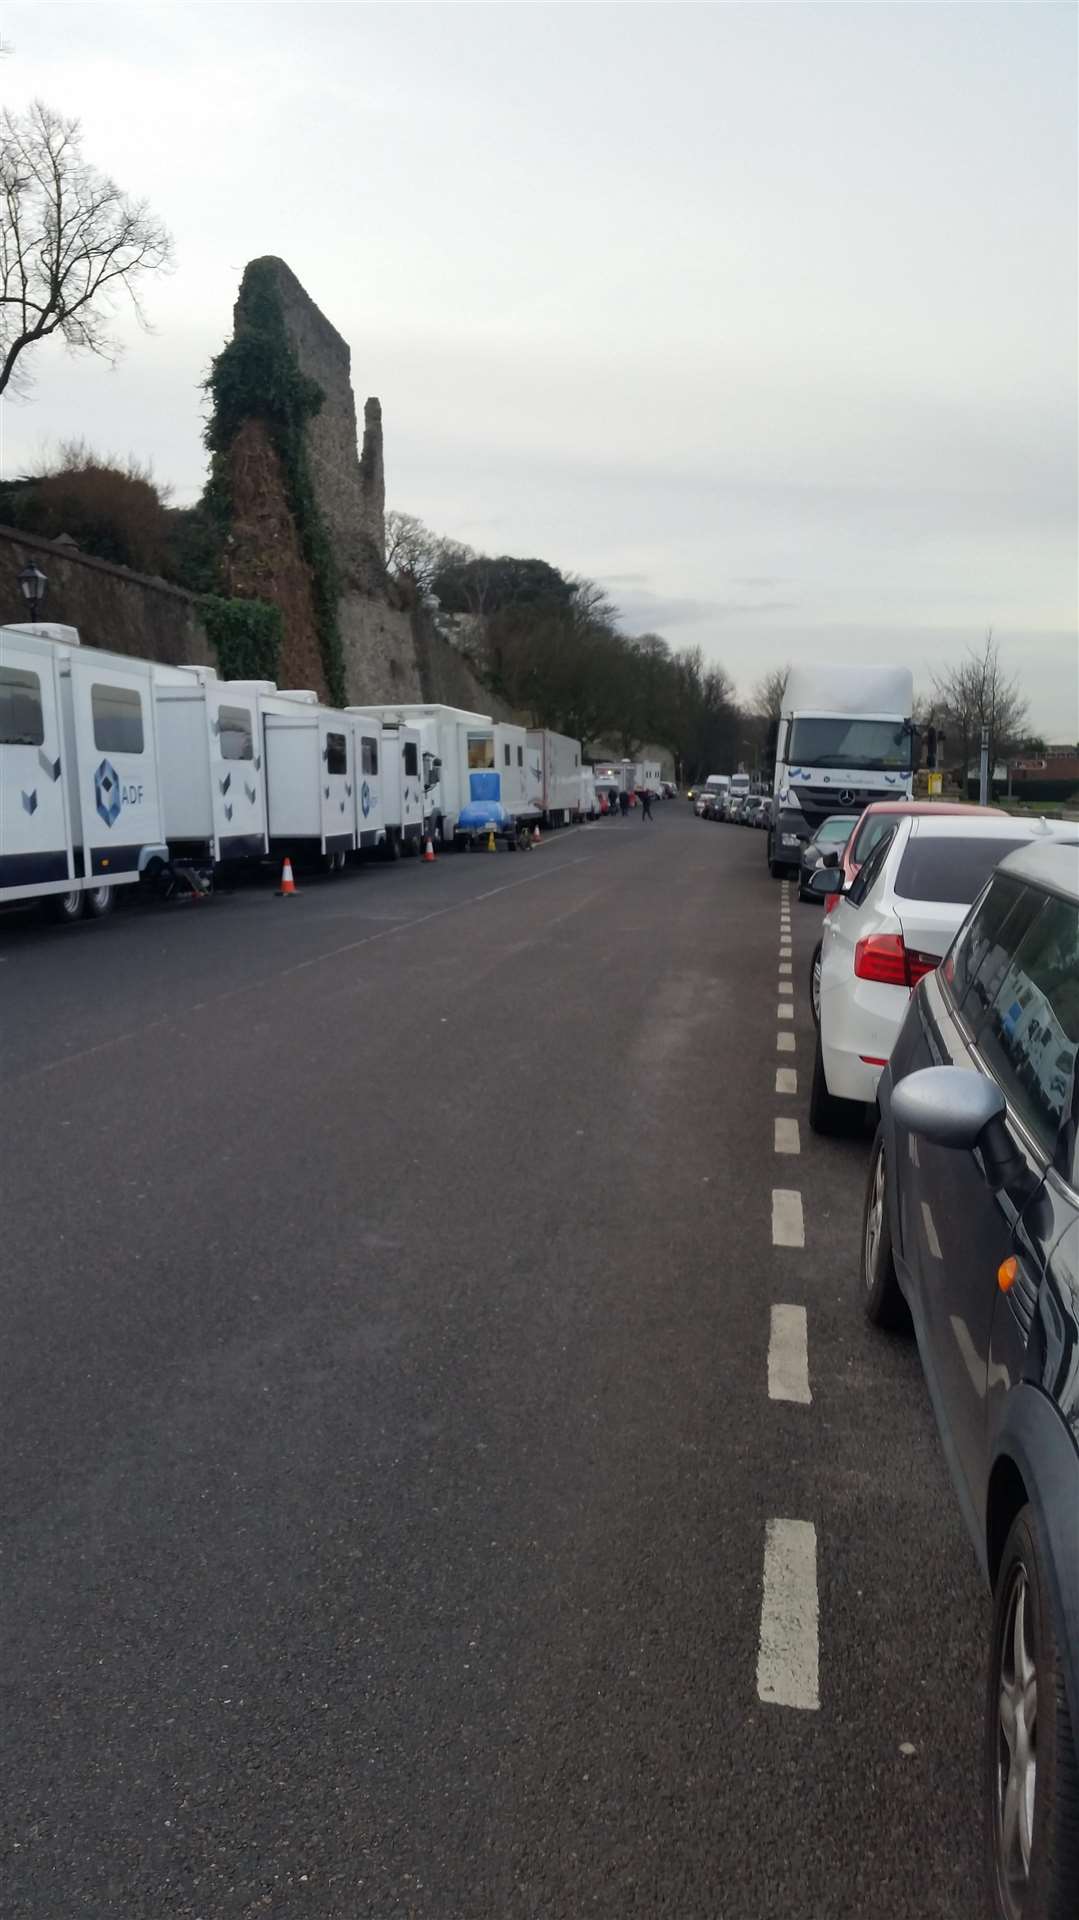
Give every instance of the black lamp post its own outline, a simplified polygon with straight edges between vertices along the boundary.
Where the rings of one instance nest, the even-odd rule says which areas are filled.
[[[47,590],[47,576],[31,563],[18,574],[18,584],[30,611],[31,617],[36,621]]]

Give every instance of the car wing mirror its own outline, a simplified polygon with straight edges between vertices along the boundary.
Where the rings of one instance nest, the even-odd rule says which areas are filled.
[[[808,890],[822,898],[843,893],[843,876],[836,866],[823,865],[814,870],[806,883]]]
[[[945,1148],[976,1150],[981,1158],[984,1177],[993,1191],[1021,1188],[1026,1184],[1027,1164],[1014,1147],[1005,1122],[1006,1102],[998,1087],[980,1073],[962,1068],[941,1066],[922,1069],[904,1078],[893,1089],[891,1107],[893,1118],[909,1132]]]

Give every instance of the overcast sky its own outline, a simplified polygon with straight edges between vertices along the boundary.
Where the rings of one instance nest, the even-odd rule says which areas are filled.
[[[1077,626],[1077,12],[1072,5],[644,5],[36,4],[0,7],[3,101],[18,108],[35,94],[84,122],[86,155],[152,204],[176,235],[177,271],[147,293],[155,335],[130,328],[118,370],[43,347],[30,399],[3,405],[3,472],[10,476],[66,436],[143,459],[189,503],[203,484],[199,379],[226,337],[243,263],[264,252],[282,255],[352,347],[354,390],[384,403],[388,500],[480,549],[538,556],[607,583],[629,630],[658,629],[675,645],[699,641],[745,691],[764,668],[789,658],[910,660],[918,678],[994,626],[1007,661],[1028,683],[1033,722],[1056,739],[1079,733]]]

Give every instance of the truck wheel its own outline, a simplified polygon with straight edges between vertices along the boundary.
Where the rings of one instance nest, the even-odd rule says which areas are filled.
[[[86,897],[83,890],[77,889],[69,892],[53,896],[50,903],[50,909],[55,919],[63,924],[73,924],[80,920],[84,911]]]
[[[388,829],[383,846],[383,857],[390,862],[395,862],[401,858],[401,847],[399,837],[392,829]]]
[[[106,885],[88,890],[85,896],[87,908],[91,918],[97,919],[104,918],[113,911],[116,903],[115,888]]]

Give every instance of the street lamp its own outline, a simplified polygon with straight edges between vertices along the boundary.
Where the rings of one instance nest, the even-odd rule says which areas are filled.
[[[30,611],[32,618],[36,620],[47,590],[47,576],[38,568],[32,564],[22,570],[17,577],[19,586]]]

